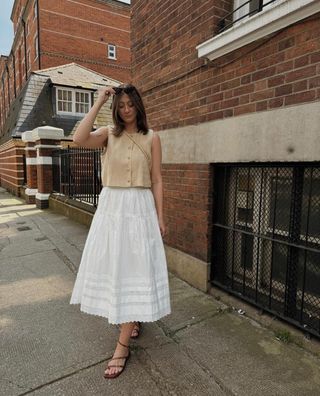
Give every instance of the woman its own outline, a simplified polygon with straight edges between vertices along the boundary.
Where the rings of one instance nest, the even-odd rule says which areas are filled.
[[[171,313],[167,266],[162,239],[166,232],[163,217],[163,190],[161,172],[161,145],[159,136],[148,128],[144,104],[138,91],[131,83],[117,87],[107,87],[100,89],[97,101],[79,124],[73,139],[80,146],[93,148],[105,147],[101,156],[102,170],[102,190],[99,196],[99,203],[90,227],[70,302],[72,304],[81,304],[80,311],[105,317],[113,324],[121,324],[121,330],[115,351],[105,370],[104,378],[115,378],[121,374],[130,355],[129,342],[130,338],[137,338],[140,322],[151,322]],[[113,126],[102,127],[91,133],[94,121],[101,108],[111,95],[113,98]]]

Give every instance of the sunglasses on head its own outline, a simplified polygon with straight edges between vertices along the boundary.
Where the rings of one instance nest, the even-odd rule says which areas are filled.
[[[131,93],[135,91],[135,88],[131,86],[127,87],[112,87],[115,92],[115,95],[118,95],[122,93],[122,92],[127,93],[125,94]]]
[[[113,90],[115,91],[115,95],[118,95],[122,93],[123,92],[127,94],[131,93],[135,91],[135,87],[131,86],[127,87],[118,87],[112,86]],[[113,100],[112,101],[110,105],[110,109],[112,108]]]

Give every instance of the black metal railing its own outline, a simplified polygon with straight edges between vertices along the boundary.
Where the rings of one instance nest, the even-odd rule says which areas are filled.
[[[320,333],[320,163],[300,163],[293,164],[216,165],[214,169],[214,205],[211,279],[212,283],[290,322],[319,337]]]
[[[232,12],[228,13],[223,19],[218,22],[218,33],[220,33],[227,29],[231,27],[236,23],[244,19],[252,16],[261,11],[266,7],[272,3],[273,3],[279,0],[249,0],[242,3],[239,7],[235,8]]]
[[[98,196],[101,190],[101,167],[100,156],[103,149],[73,148],[67,147],[69,148],[56,150],[53,153],[53,191],[67,196],[78,201],[89,203],[96,207],[98,203]]]

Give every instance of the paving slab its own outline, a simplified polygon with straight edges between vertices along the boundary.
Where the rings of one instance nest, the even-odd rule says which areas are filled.
[[[208,319],[195,326],[183,329],[175,335],[182,350],[186,351],[190,359],[194,361],[207,372],[211,374],[221,386],[232,394],[245,396],[256,395],[310,395],[315,396],[320,394],[320,369],[319,360],[295,345],[286,344],[271,336],[270,332],[251,320],[236,313],[223,312],[219,315]]]

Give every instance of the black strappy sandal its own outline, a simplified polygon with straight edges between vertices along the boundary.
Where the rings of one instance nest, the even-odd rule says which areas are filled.
[[[129,360],[130,354],[130,350],[128,345],[125,345],[123,344],[119,341],[117,341],[119,344],[127,348],[128,348],[128,355],[126,356],[111,358],[110,361],[120,359],[125,359],[124,365],[107,365],[106,370],[111,367],[118,367],[123,369],[113,374],[108,374],[104,373],[104,378],[108,379],[112,379],[117,377],[124,371],[128,358]]]

